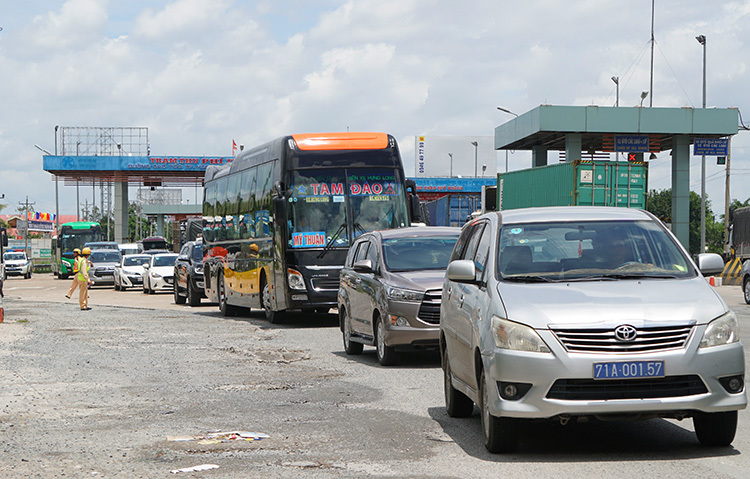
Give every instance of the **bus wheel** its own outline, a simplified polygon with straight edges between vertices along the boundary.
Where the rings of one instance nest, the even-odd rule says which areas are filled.
[[[271,323],[278,323],[282,321],[283,317],[283,311],[274,311],[271,302],[271,298],[270,287],[268,283],[264,279],[262,289],[262,296],[261,300],[267,321]]]
[[[228,304],[226,286],[223,273],[219,273],[219,277],[217,281],[219,301],[219,308],[222,315],[226,317],[230,316],[234,316],[236,312],[235,307]]]

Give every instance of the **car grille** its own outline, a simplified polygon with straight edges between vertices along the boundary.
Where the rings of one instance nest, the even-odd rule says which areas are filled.
[[[311,282],[313,289],[320,291],[321,290],[337,291],[339,287],[339,278],[312,278]]]
[[[575,329],[552,328],[552,331],[568,352],[599,353],[619,353],[650,352],[684,347],[693,329],[693,323],[674,326],[652,326],[636,328],[635,340],[625,342],[615,338],[615,328],[597,328]]]
[[[173,284],[173,277],[164,277],[165,283],[170,285]]]
[[[547,399],[576,400],[597,400],[640,399],[679,397],[708,393],[707,388],[698,375],[684,375],[682,376],[672,376],[660,378],[609,380],[577,379],[560,379],[555,382],[547,394]]]
[[[418,317],[421,321],[432,324],[439,324],[440,320],[441,290],[430,290],[426,291],[418,313]]]

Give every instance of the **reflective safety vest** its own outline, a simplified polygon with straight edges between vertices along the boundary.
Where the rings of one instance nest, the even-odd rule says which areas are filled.
[[[74,274],[78,273],[78,272],[80,268],[79,262],[82,257],[81,256],[77,256],[79,257],[74,258],[73,267],[73,272]]]

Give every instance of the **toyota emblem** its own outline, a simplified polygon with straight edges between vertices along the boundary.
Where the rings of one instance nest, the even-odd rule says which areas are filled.
[[[616,327],[614,332],[616,340],[623,342],[631,342],[635,340],[637,335],[637,331],[636,328],[630,325],[623,325]]]

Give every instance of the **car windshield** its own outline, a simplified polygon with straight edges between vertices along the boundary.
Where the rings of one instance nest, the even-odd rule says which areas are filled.
[[[90,243],[85,245],[85,247],[89,247],[90,250],[103,249],[119,249],[119,247],[117,243]]]
[[[196,244],[193,248],[192,253],[192,257],[193,261],[195,261],[199,262],[203,260],[203,248],[202,244]]]
[[[123,263],[124,266],[141,266],[146,263],[150,260],[150,256],[133,256],[129,257],[125,257]]]
[[[653,221],[593,221],[588,222],[530,223],[505,225],[501,228],[497,262],[497,276],[505,280],[534,281],[602,280],[624,278],[660,277],[665,278],[692,277],[696,274],[688,259],[666,230]]]
[[[173,266],[178,255],[158,255],[153,258],[154,259],[153,264],[155,266]]]
[[[394,272],[425,270],[445,270],[446,269],[459,234],[455,236],[445,236],[383,239],[383,252],[384,262],[387,270]]]
[[[115,263],[120,261],[121,257],[119,252],[118,252],[93,251],[90,256],[90,260],[92,263],[103,262],[108,262]]]
[[[10,252],[4,254],[4,260],[9,261],[24,260],[26,259],[24,253],[16,253]]]

